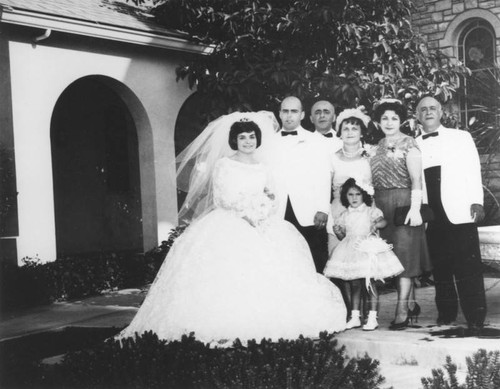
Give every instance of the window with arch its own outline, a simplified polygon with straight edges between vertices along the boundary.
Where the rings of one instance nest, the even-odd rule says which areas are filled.
[[[495,125],[499,124],[498,112],[500,95],[499,91],[498,72],[496,65],[496,40],[495,33],[491,25],[483,19],[476,18],[471,20],[459,36],[458,48],[459,52],[459,57],[462,61],[471,71],[471,75],[465,79],[460,100],[460,105],[461,121],[466,125],[474,118],[484,123]]]

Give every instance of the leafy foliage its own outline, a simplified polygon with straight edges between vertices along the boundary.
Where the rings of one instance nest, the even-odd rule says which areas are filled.
[[[453,363],[450,356],[447,355],[445,367],[447,377],[442,369],[432,369],[432,377],[422,378],[422,383],[425,389],[492,389],[500,387],[500,351],[492,351],[488,352],[484,349],[480,349],[471,357],[466,357],[466,363],[468,372],[464,384],[459,384],[456,373],[457,371],[457,365]]]
[[[346,359],[344,347],[338,348],[332,334],[321,333],[318,341],[301,337],[297,340],[273,342],[264,339],[259,342],[251,341],[245,347],[237,340],[231,348],[214,349],[196,340],[193,336],[185,337],[180,341],[167,343],[159,340],[154,333],[146,333],[135,339],[125,339],[121,345],[118,341],[109,340],[99,347],[67,354],[63,362],[50,368],[40,369],[38,387],[101,388],[242,388],[254,389],[261,388],[321,388],[366,389],[377,388],[384,381],[378,371],[378,362],[366,356],[358,359]]]
[[[340,106],[349,107],[364,104],[368,109],[379,97],[388,96],[401,98],[412,105],[419,95],[430,93],[446,101],[451,97],[457,74],[465,72],[464,66],[454,65],[440,52],[428,53],[421,38],[413,33],[410,22],[411,0],[342,0],[338,1],[320,0],[280,0],[271,2],[264,0],[166,0],[152,0],[156,6],[152,11],[158,21],[169,28],[185,31],[197,41],[214,49],[210,55],[195,57],[177,69],[178,77],[189,81],[189,85],[207,97],[208,104],[204,109],[214,117],[232,110],[275,109],[279,101],[286,95],[296,95],[306,103],[320,96],[328,99]],[[146,0],[131,0],[136,4],[142,4]]]
[[[181,234],[185,227],[180,227],[171,231],[168,241],[163,241],[161,245],[144,254],[108,254],[95,257],[71,258],[61,258],[53,262],[43,263],[37,258],[24,258],[24,266],[19,267],[5,262],[1,263],[0,284],[0,309],[5,311],[44,304],[48,304],[52,302],[81,298],[86,296],[97,295],[106,290],[133,287],[140,287],[153,281],[160,267],[175,239]]]

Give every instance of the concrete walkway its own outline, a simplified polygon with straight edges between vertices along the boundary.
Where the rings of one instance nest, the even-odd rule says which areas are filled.
[[[434,301],[434,287],[426,287],[417,289],[417,299],[421,307],[422,312],[414,326],[403,331],[389,331],[388,326],[394,315],[394,309],[396,302],[396,292],[380,296],[379,327],[376,331],[367,332],[357,329],[346,331],[337,336],[339,343],[345,345],[348,356],[361,356],[367,353],[371,357],[381,362],[381,372],[386,378],[386,384],[389,388],[391,384],[395,389],[414,389],[421,388],[421,377],[432,377],[432,369],[443,367],[447,355],[451,356],[458,369],[457,374],[463,383],[467,370],[465,358],[470,356],[480,348],[490,351],[500,350],[500,278],[485,278],[485,285],[488,311],[484,334],[478,337],[459,337],[455,334],[468,327],[461,313],[456,322],[448,326],[436,326],[437,312]]]
[[[437,315],[434,303],[434,287],[425,287],[417,289],[417,298],[423,312],[414,327],[401,331],[388,331],[388,325],[393,318],[396,296],[394,292],[381,295],[380,300],[379,322],[380,326],[377,330],[368,332],[357,329],[349,330],[337,335],[338,343],[346,346],[346,351],[349,356],[361,356],[367,353],[371,357],[381,362],[381,374],[387,378],[383,388],[408,389],[421,388],[420,378],[431,376],[431,369],[444,366],[446,356],[450,355],[458,366],[459,377],[465,377],[466,371],[465,358],[471,355],[480,348],[500,351],[500,278],[485,278],[488,306],[488,312],[485,335],[477,337],[456,337],[445,332],[467,326],[462,316],[451,326],[435,326],[435,320]],[[42,332],[59,330],[67,326],[90,327],[125,327],[130,322],[145,296],[146,290],[128,289],[69,303],[55,303],[51,305],[17,312],[1,318],[0,325],[0,341]]]

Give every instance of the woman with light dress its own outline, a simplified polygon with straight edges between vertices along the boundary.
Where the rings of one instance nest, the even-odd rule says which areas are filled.
[[[339,242],[333,230],[334,220],[347,208],[340,202],[340,194],[342,186],[349,177],[356,177],[363,181],[371,184],[371,170],[367,151],[364,147],[362,140],[366,133],[370,118],[359,109],[346,109],[339,114],[336,123],[336,131],[343,143],[342,148],[335,153],[333,159],[333,177],[332,184],[333,198],[327,224],[327,231],[329,234],[329,254],[330,256]]]
[[[375,193],[375,203],[382,211],[389,224],[381,231],[381,237],[394,246],[393,250],[405,269],[398,277],[397,288],[397,303],[394,321],[389,328],[393,330],[405,329],[411,320],[420,313],[420,306],[414,301],[414,278],[431,269],[431,265],[428,253],[424,227],[420,211],[422,200],[422,176],[421,153],[414,138],[402,133],[400,129],[401,125],[406,119],[406,109],[399,100],[392,99],[381,101],[374,113],[374,119],[379,125],[385,136],[378,144],[371,159],[372,177]],[[403,225],[396,225],[393,218],[397,207],[410,206]]]
[[[180,213],[181,217],[192,213],[194,220],[174,243],[161,268],[142,306],[129,326],[120,333],[119,339],[153,330],[161,340],[178,340],[192,332],[199,341],[220,347],[231,346],[237,337],[244,344],[251,339],[295,339],[301,335],[316,338],[322,331],[337,332],[345,329],[346,309],[339,290],[322,275],[317,274],[307,243],[291,224],[273,217],[275,206],[271,180],[265,166],[261,161],[274,152],[270,143],[277,124],[272,113],[263,111],[255,113],[232,113],[212,122],[192,145],[179,156],[181,174],[185,168],[191,166],[190,192]]]
[[[333,198],[331,204],[327,222],[326,230],[328,234],[328,248],[330,257],[339,242],[333,230],[334,222],[345,209],[340,200],[341,187],[345,181],[353,175],[366,182],[371,183],[371,171],[368,159],[368,155],[363,143],[363,139],[366,135],[370,117],[365,114],[358,108],[354,109],[346,109],[340,113],[336,121],[336,132],[342,141],[343,147],[334,154],[332,161],[332,188]],[[352,307],[352,300],[354,291],[350,289],[350,286],[341,279],[334,277],[330,277],[335,284],[341,289],[349,314]]]

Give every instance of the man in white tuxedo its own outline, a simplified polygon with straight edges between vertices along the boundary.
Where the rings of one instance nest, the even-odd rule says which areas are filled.
[[[310,121],[314,126],[314,130],[313,134],[317,136],[321,143],[326,149],[329,160],[330,172],[331,176],[330,181],[330,204],[333,200],[333,190],[332,186],[334,170],[335,158],[334,154],[343,147],[343,143],[332,125],[336,119],[335,107],[328,100],[318,100],[311,107]],[[328,258],[340,241],[333,233],[327,233],[327,238]],[[346,293],[345,281],[331,277],[331,281],[341,290],[346,306],[349,306],[349,297]]]
[[[335,109],[332,103],[326,100],[317,100],[311,108],[310,120],[314,126],[314,134],[320,139],[322,144],[326,147],[326,151],[329,155],[332,180],[333,181],[334,164],[335,162],[334,154],[344,146],[342,141],[333,127],[333,124],[336,118]],[[328,234],[328,251],[330,256],[334,248],[338,245],[339,241],[336,236],[332,234]],[[330,202],[333,200],[333,192],[331,195]]]
[[[428,223],[427,234],[428,246],[431,257],[436,290],[435,298],[438,311],[438,324],[449,324],[457,319],[458,299],[472,335],[481,331],[486,314],[486,302],[478,235],[476,224],[484,218],[483,201],[483,191],[479,156],[471,135],[467,131],[445,128],[440,122],[443,113],[441,104],[432,97],[424,97],[417,106],[417,118],[423,126],[423,134],[416,139],[421,150],[425,181],[424,186],[425,194],[435,215],[435,220]]]
[[[324,100],[320,100],[315,102],[311,108],[310,120],[314,127],[314,134],[320,137],[327,144],[328,144],[333,153],[339,150],[342,146],[342,142],[333,127],[333,123],[336,119],[335,108],[329,101]]]
[[[317,271],[322,272],[328,258],[326,225],[330,202],[331,175],[329,165],[329,159],[325,148],[318,137],[301,126],[301,122],[305,115],[301,101],[293,95],[282,100],[279,115],[282,123],[282,127],[276,136],[279,147],[273,167],[276,183],[276,196],[278,204],[278,215],[290,222],[299,230],[306,240],[311,250]]]

